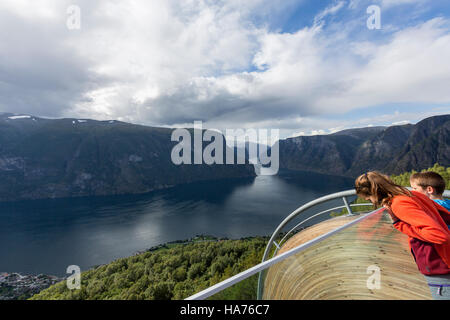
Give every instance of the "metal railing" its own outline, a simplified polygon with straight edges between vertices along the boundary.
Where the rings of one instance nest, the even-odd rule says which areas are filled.
[[[356,191],[352,189],[340,192],[339,192],[324,196],[309,202],[296,209],[283,220],[276,229],[269,240],[263,255],[262,262],[266,260],[272,247],[275,246],[276,248],[272,256],[276,254],[281,245],[281,243],[301,225],[311,219],[322,214],[336,210],[345,208],[348,215],[354,215],[348,202],[347,197],[356,195]],[[344,205],[322,211],[303,220],[288,232],[279,243],[275,242],[276,237],[280,234],[283,228],[294,219],[302,213],[309,209],[318,205],[332,200],[339,199],[343,199]],[[259,273],[258,284],[257,298],[261,300],[262,294],[262,273]],[[352,204],[353,207],[360,206],[374,206],[369,203]],[[353,225],[353,223],[348,223],[343,227]]]
[[[259,272],[257,298],[261,300],[263,287],[262,284],[262,271],[277,263],[318,243],[345,229],[349,228],[355,224],[360,222],[383,210],[383,208],[363,213],[361,217],[358,217],[342,226],[313,239],[281,254],[274,256],[281,246],[284,240],[303,224],[311,219],[329,212],[345,208],[347,211],[347,216],[354,214],[351,208],[361,206],[373,206],[369,203],[361,203],[349,205],[347,197],[355,196],[357,192],[354,189],[345,191],[334,193],[309,202],[296,209],[283,220],[273,233],[268,242],[261,263],[236,275],[214,285],[185,299],[188,300],[200,300],[205,299],[233,285],[254,275]],[[300,214],[320,204],[340,198],[344,201],[344,205],[331,208],[320,212],[306,218],[289,230],[278,243],[275,240],[285,226]],[[276,246],[272,258],[266,260],[273,246]],[[450,190],[445,190],[443,197],[450,198]]]

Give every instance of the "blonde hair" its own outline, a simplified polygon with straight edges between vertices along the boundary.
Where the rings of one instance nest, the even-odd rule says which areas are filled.
[[[406,188],[396,184],[386,175],[380,173],[375,171],[371,171],[359,176],[355,181],[355,186],[356,192],[359,197],[364,197],[375,196],[375,203],[372,203],[376,206],[390,206],[392,200],[394,196],[401,195],[412,196],[411,192]]]

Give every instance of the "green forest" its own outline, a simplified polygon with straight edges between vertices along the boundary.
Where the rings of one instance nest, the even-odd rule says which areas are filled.
[[[61,299],[68,300],[95,300],[122,299],[138,300],[147,299],[158,300],[183,299],[249,268],[261,262],[263,254],[268,238],[262,237],[243,238],[238,240],[224,240],[211,237],[199,237],[187,243],[173,243],[160,246],[156,249],[129,257],[119,259],[106,265],[99,266],[90,270],[81,273],[81,288],[77,290],[68,290],[65,280],[50,287],[31,298],[35,300]],[[210,299],[256,299],[257,277],[254,276],[215,295]]]
[[[446,168],[436,163],[433,167],[419,171],[421,172],[432,171],[437,173],[441,175],[444,179],[446,183],[446,189],[449,190],[450,188],[450,167]],[[396,176],[395,175],[391,176],[391,179],[396,183],[400,185],[409,187],[410,185],[410,176],[417,171],[412,170],[411,172],[407,172]]]

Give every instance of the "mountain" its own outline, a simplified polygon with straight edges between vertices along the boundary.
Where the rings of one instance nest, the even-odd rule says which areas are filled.
[[[188,164],[174,165],[171,160],[171,150],[178,142],[170,140],[173,129],[143,126],[117,121],[100,121],[80,119],[46,119],[30,116],[19,116],[3,112],[0,116],[0,201],[31,199],[144,193],[154,190],[194,181],[255,176],[254,166],[247,164],[243,165],[201,164]],[[224,156],[230,149],[226,147],[223,135]],[[194,129],[189,129],[192,138]]]
[[[280,168],[293,170],[310,171],[327,174],[354,177],[366,171],[377,170],[390,174],[397,174],[405,171],[426,169],[436,163],[446,166],[450,165],[450,115],[445,115],[427,118],[414,125],[410,124],[386,127],[373,127],[344,130],[330,135],[302,136],[279,140]]]
[[[404,146],[386,168],[387,171],[397,174],[407,171],[423,169],[432,167],[436,162],[444,166],[449,166],[450,162],[450,115],[445,115],[428,118],[416,124],[413,129]]]
[[[387,162],[392,161],[393,157],[402,149],[409,137],[413,129],[413,125],[407,124],[409,125],[394,126],[388,127],[369,139],[363,142],[358,148],[348,173],[352,175],[357,175],[363,172],[373,170],[384,170],[387,164]]]
[[[293,170],[310,171],[327,174],[346,175],[352,165],[359,148],[364,142],[374,137],[385,129],[384,127],[372,127],[368,128],[347,130],[328,135],[302,136],[287,139],[279,141],[280,168]]]
[[[245,143],[235,144],[234,148],[235,152],[235,154],[239,157],[243,154],[245,154],[245,159],[249,159],[251,163],[255,163],[260,160],[259,159],[259,152],[267,154],[268,150],[270,150],[270,147],[265,144],[253,142],[245,141]]]

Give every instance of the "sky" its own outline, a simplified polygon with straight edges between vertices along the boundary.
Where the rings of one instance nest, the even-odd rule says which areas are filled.
[[[209,0],[158,1],[120,0],[100,1],[78,0],[1,0],[0,5],[0,111],[54,118],[68,117],[103,120],[114,119],[143,125],[173,127],[192,127],[195,121],[203,121],[203,128],[222,129],[278,129],[282,138],[300,135],[329,134],[346,128],[414,123],[431,116],[450,113],[450,2],[446,0]],[[370,5],[379,9],[379,27],[369,27],[375,20]]]

